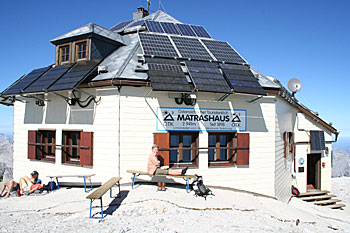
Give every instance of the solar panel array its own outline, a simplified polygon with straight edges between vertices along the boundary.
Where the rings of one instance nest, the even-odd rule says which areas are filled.
[[[141,33],[139,35],[144,54],[171,57],[178,57],[178,55],[168,36],[164,35],[149,34]]]
[[[250,70],[251,69],[247,66],[243,65],[225,64],[220,64],[220,68],[222,69],[224,75],[229,82],[234,91],[234,92],[252,94],[262,95],[266,95],[266,93],[261,86],[258,81]]]
[[[94,70],[94,69],[99,63],[99,61],[93,60],[89,61],[82,61],[77,64],[66,73],[49,88],[48,91],[54,91],[69,90],[74,88],[87,78],[89,73]]]
[[[182,35],[181,34],[181,32],[179,31],[174,23],[162,22],[160,22],[161,25],[165,33],[170,34]]]
[[[198,91],[210,92],[221,93],[233,93],[230,87],[225,79],[222,75],[219,69],[217,64],[208,62],[188,61],[184,61],[189,71],[189,73]]]
[[[201,26],[191,25],[192,30],[193,30],[198,37],[202,37],[211,38],[211,37],[208,32],[204,29],[205,28]]]
[[[190,92],[191,90],[190,86],[182,69],[179,61],[175,60],[166,59],[162,59],[146,58],[146,62],[149,68],[148,73],[151,83],[152,89],[155,91],[173,91],[186,92]]]
[[[190,25],[184,24],[176,24],[176,25],[180,31],[182,35],[191,36],[196,36],[195,32],[192,29]]]
[[[171,38],[176,46],[182,57],[195,59],[208,60],[213,60],[213,59],[202,44],[201,44],[199,40],[195,38],[181,37],[175,36],[171,36]]]
[[[152,32],[165,33],[160,23],[156,21],[145,21],[147,27],[150,32]]]
[[[51,69],[37,80],[28,87],[25,89],[24,93],[29,93],[44,92],[62,76],[73,66],[71,65],[65,66],[61,65],[63,66],[55,66],[55,67]]]
[[[113,31],[117,31],[122,29],[132,22],[134,20],[130,20],[128,21],[122,22],[114,26],[109,30]]]
[[[236,63],[246,63],[242,57],[226,42],[221,41],[207,40],[202,40],[202,41],[218,61],[222,61]]]
[[[32,71],[27,75],[21,79],[19,80],[4,92],[3,95],[13,95],[22,93],[22,91],[34,82],[40,77],[47,71],[52,67],[50,66],[47,67],[36,69]]]

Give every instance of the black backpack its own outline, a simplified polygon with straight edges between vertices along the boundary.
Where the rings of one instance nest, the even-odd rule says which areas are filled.
[[[196,175],[197,177],[197,179],[196,180],[192,182],[191,187],[192,190],[194,190],[196,196],[204,197],[206,199],[208,195],[212,195],[215,196],[210,189],[205,186],[203,182],[203,177],[201,176]],[[196,183],[197,188],[195,191],[193,188],[193,187]]]
[[[299,195],[300,197],[300,192],[296,187],[292,185],[291,190],[291,191],[293,195],[298,197]]]
[[[48,191],[52,191],[56,189],[57,189],[57,185],[55,181],[51,181],[49,182],[48,183],[48,184],[43,186],[43,190],[47,191],[50,192]],[[52,190],[51,187],[51,183],[52,185]]]

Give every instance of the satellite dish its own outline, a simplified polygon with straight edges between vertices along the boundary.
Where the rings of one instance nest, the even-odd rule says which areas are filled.
[[[300,80],[296,78],[291,78],[293,79],[290,79],[288,83],[288,87],[292,92],[293,95],[301,89],[302,85]]]

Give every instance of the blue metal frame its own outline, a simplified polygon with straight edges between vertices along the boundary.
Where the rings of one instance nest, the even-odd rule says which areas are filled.
[[[91,181],[91,177],[88,178],[90,182],[90,188],[88,191],[87,188],[86,181],[87,177],[83,177],[84,181],[84,188],[85,192],[89,192],[89,191],[93,190],[92,182]]]
[[[101,196],[100,200],[101,216],[96,216],[98,217],[92,216],[92,202],[97,199],[90,199],[90,218],[93,219],[104,219],[103,208],[102,198]],[[110,198],[119,198],[121,197],[120,192],[120,183],[118,182],[117,184],[119,191],[117,196],[112,196],[112,186],[110,189]]]
[[[191,178],[183,178],[186,182],[186,192],[189,193],[190,193],[189,186],[189,185]],[[131,186],[133,190],[134,188],[136,177],[137,177],[141,174],[135,173],[134,172],[133,180]],[[196,179],[193,180],[196,181]]]

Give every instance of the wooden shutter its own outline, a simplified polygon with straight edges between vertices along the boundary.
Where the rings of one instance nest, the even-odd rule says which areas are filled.
[[[287,152],[288,138],[288,133],[286,132],[283,133],[284,147],[284,158],[288,157],[287,156]]]
[[[80,151],[80,165],[85,166],[93,166],[93,132],[81,132],[80,135],[80,146],[83,147],[87,147],[85,148],[81,148]]]
[[[237,136],[237,165],[249,165],[249,148],[250,144],[249,139],[249,133],[238,133]]]
[[[294,133],[293,132],[289,133],[291,134],[290,145],[290,152],[293,156],[294,154],[295,147],[294,138]]]
[[[33,130],[29,130],[28,133],[28,159],[35,160],[36,158],[36,146],[34,144],[36,143],[36,139],[37,131]]]
[[[158,145],[160,149],[166,148],[170,148],[170,134],[168,133],[154,133],[154,144]],[[160,151],[159,154],[159,159],[161,163],[161,166],[169,166],[169,159],[170,155],[169,151]]]

